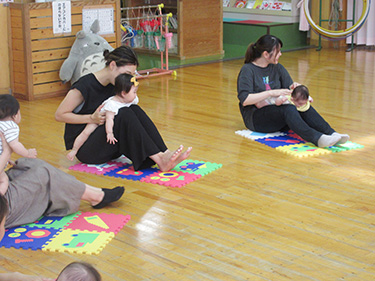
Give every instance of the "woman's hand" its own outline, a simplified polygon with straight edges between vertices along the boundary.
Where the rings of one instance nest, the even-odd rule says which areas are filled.
[[[100,125],[104,124],[106,117],[106,116],[105,112],[100,112],[104,105],[100,105],[95,111],[92,115],[91,113],[90,119],[93,121],[90,123],[94,123]]]
[[[291,85],[290,85],[289,89],[290,87],[290,91],[291,90],[295,89],[297,86],[302,85],[299,83],[295,82]]]

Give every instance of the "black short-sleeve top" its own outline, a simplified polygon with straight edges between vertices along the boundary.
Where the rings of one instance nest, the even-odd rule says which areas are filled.
[[[101,105],[103,101],[110,97],[114,95],[114,86],[111,84],[104,86],[98,81],[94,74],[87,74],[81,78],[72,85],[71,89],[75,89],[79,90],[82,95],[84,100],[83,104],[80,105],[73,111],[77,114],[91,114]],[[85,128],[86,124],[72,124],[66,123],[65,128],[64,138],[66,149],[68,150],[72,149],[75,138],[81,133],[84,128]]]
[[[240,111],[245,122],[247,124],[252,128],[252,116],[257,109],[258,108],[254,105],[243,106],[243,102],[245,101],[249,94],[254,94],[262,92],[267,90],[282,89],[287,89],[294,83],[288,72],[281,64],[270,64],[266,67],[260,67],[252,63],[246,63],[242,67],[238,76],[237,83],[237,95],[239,102]]]

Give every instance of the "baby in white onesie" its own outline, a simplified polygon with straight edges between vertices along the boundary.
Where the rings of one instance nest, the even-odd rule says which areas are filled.
[[[114,145],[117,141],[113,133],[114,117],[118,114],[118,110],[123,107],[128,107],[134,104],[138,104],[139,100],[137,94],[139,82],[136,81],[135,77],[129,74],[121,74],[115,78],[115,89],[121,88],[115,92],[115,96],[110,97],[102,103],[103,107],[101,108],[101,112],[105,112],[106,119],[105,123],[105,127],[107,135],[107,142]],[[89,123],[81,133],[77,137],[74,142],[72,150],[67,154],[67,158],[72,161],[80,148],[85,142],[91,134],[100,125],[92,123]]]

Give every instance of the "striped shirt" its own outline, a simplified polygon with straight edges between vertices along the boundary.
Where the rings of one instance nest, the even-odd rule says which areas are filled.
[[[5,140],[9,143],[14,140],[18,138],[19,134],[19,126],[13,121],[0,121],[0,132],[2,132],[4,134]],[[1,155],[3,150],[2,146],[2,142],[0,138],[0,153]]]

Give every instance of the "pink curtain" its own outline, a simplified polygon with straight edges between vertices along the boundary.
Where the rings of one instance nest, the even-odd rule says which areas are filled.
[[[367,20],[363,26],[354,34],[354,43],[358,45],[375,46],[375,0],[371,1],[369,16],[368,14]],[[363,2],[362,0],[356,0],[356,5],[355,10],[356,14],[355,19],[357,22],[360,17],[362,12]],[[352,19],[353,15],[353,0],[347,0],[347,19]],[[351,36],[346,39],[346,43],[350,44],[352,39]],[[348,27],[352,26],[351,22],[346,24]]]

